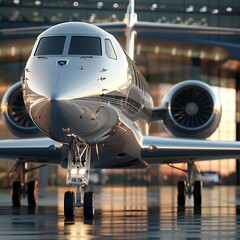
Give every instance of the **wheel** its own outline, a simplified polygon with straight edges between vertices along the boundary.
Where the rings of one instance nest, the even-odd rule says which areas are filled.
[[[94,215],[95,211],[94,206],[94,193],[92,192],[85,192],[84,197],[84,204],[83,208],[84,212],[84,218],[87,219],[92,219]]]
[[[185,183],[184,181],[179,181],[178,184],[178,206],[180,207],[184,207],[185,205],[186,190]]]
[[[35,181],[32,181],[28,182],[27,192],[27,196],[28,202],[29,207],[36,207],[37,195],[37,182]]]
[[[12,187],[12,203],[14,207],[20,207],[21,205],[21,182],[19,181],[14,181]]]
[[[64,200],[64,212],[65,220],[73,220],[74,218],[74,211],[75,209],[74,204],[75,200],[75,196],[73,192],[67,191],[66,193],[65,191]]]
[[[195,181],[194,184],[194,206],[198,206],[197,207],[201,206],[202,197],[201,194],[201,181]]]

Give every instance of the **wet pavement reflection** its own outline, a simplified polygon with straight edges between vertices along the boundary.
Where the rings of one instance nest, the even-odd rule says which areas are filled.
[[[46,190],[39,191],[39,201],[37,209],[28,208],[26,202],[20,209],[11,207],[9,191],[5,190],[1,190],[0,201],[0,238],[5,240],[10,239],[75,239],[170,239],[174,238],[181,239],[240,239],[240,189],[236,187],[225,187],[203,188],[203,206],[200,208],[194,208],[191,200],[187,199],[185,208],[178,208],[176,202],[177,195],[175,187],[137,187],[94,187],[96,198],[96,215],[93,221],[84,221],[82,213],[82,209],[76,209],[76,217],[74,222],[65,222],[63,215],[63,197],[64,193],[69,188],[49,188]]]

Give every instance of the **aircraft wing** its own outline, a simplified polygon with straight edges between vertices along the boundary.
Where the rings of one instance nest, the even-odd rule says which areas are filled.
[[[138,31],[147,32],[151,31],[152,32],[161,31],[165,32],[167,31],[184,33],[188,32],[202,34],[212,34],[231,35],[240,34],[240,29],[236,28],[215,27],[205,26],[188,25],[182,24],[178,24],[162,23],[152,22],[138,21],[134,23],[134,28]],[[28,27],[16,28],[0,29],[0,34],[5,35],[18,35],[38,34],[52,26],[50,24],[45,26],[38,26]],[[94,23],[93,24],[107,31],[112,32],[125,32],[127,25],[125,22],[117,22]]]
[[[61,144],[54,141],[49,138],[33,138],[29,139],[21,139],[1,140],[0,143],[0,159],[3,160],[25,160],[29,162],[50,163],[61,163],[61,160],[63,156],[63,149]]]
[[[152,136],[143,136],[141,143],[141,158],[149,164],[151,165],[158,164],[167,164],[185,162],[191,161],[212,160],[235,158],[240,158],[240,142],[209,141],[207,140],[199,140],[175,138],[171,138]]]
[[[53,25],[46,25],[44,26],[36,26],[30,27],[12,28],[0,29],[0,34],[5,35],[3,36],[18,35],[37,35],[44,31]],[[108,22],[104,23],[101,23],[93,24],[100,27],[107,31],[113,31],[113,32],[117,31],[124,32],[126,27],[126,23],[122,22]]]
[[[192,33],[205,34],[215,34],[232,35],[239,34],[240,30],[237,28],[214,27],[208,26],[187,25],[183,24],[177,24],[163,23],[151,22],[137,21],[134,26],[138,31],[150,31],[154,32],[159,31],[167,31],[184,33],[188,32]]]
[[[0,29],[0,34],[5,35],[3,36],[18,35],[27,35],[32,34],[30,35],[34,34],[37,35],[39,34],[50,27],[51,26],[34,26],[32,27],[28,27],[16,28],[12,28]]]

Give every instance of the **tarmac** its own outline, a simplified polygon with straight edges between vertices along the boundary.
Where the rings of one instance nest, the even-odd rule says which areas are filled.
[[[0,239],[6,240],[51,239],[67,239],[72,240],[79,239],[83,240],[90,239],[199,239],[240,239],[240,188],[233,186],[216,186],[212,188],[203,188],[202,208],[194,208],[192,199],[186,199],[186,208],[177,208],[177,191],[176,187],[148,187],[144,186],[130,187],[96,186],[94,189],[96,199],[95,204],[96,213],[93,221],[84,221],[82,209],[76,209],[76,216],[74,222],[65,222],[63,211],[63,200],[64,192],[70,188],[60,187],[50,188],[39,190],[38,195],[38,206],[34,209],[27,207],[26,199],[20,208],[13,208],[11,203],[10,190],[0,189]]]

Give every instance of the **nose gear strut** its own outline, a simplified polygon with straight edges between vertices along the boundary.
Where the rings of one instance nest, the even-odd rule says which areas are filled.
[[[94,195],[92,191],[84,192],[89,184],[90,165],[91,155],[91,146],[87,144],[82,141],[75,135],[71,135],[72,141],[68,153],[67,181],[66,179],[67,185],[71,185],[76,187],[76,199],[74,193],[69,191],[65,192],[64,201],[64,214],[66,220],[73,220],[74,218],[75,207],[80,208],[78,207],[83,207],[84,217],[86,219],[92,219],[94,215]]]

